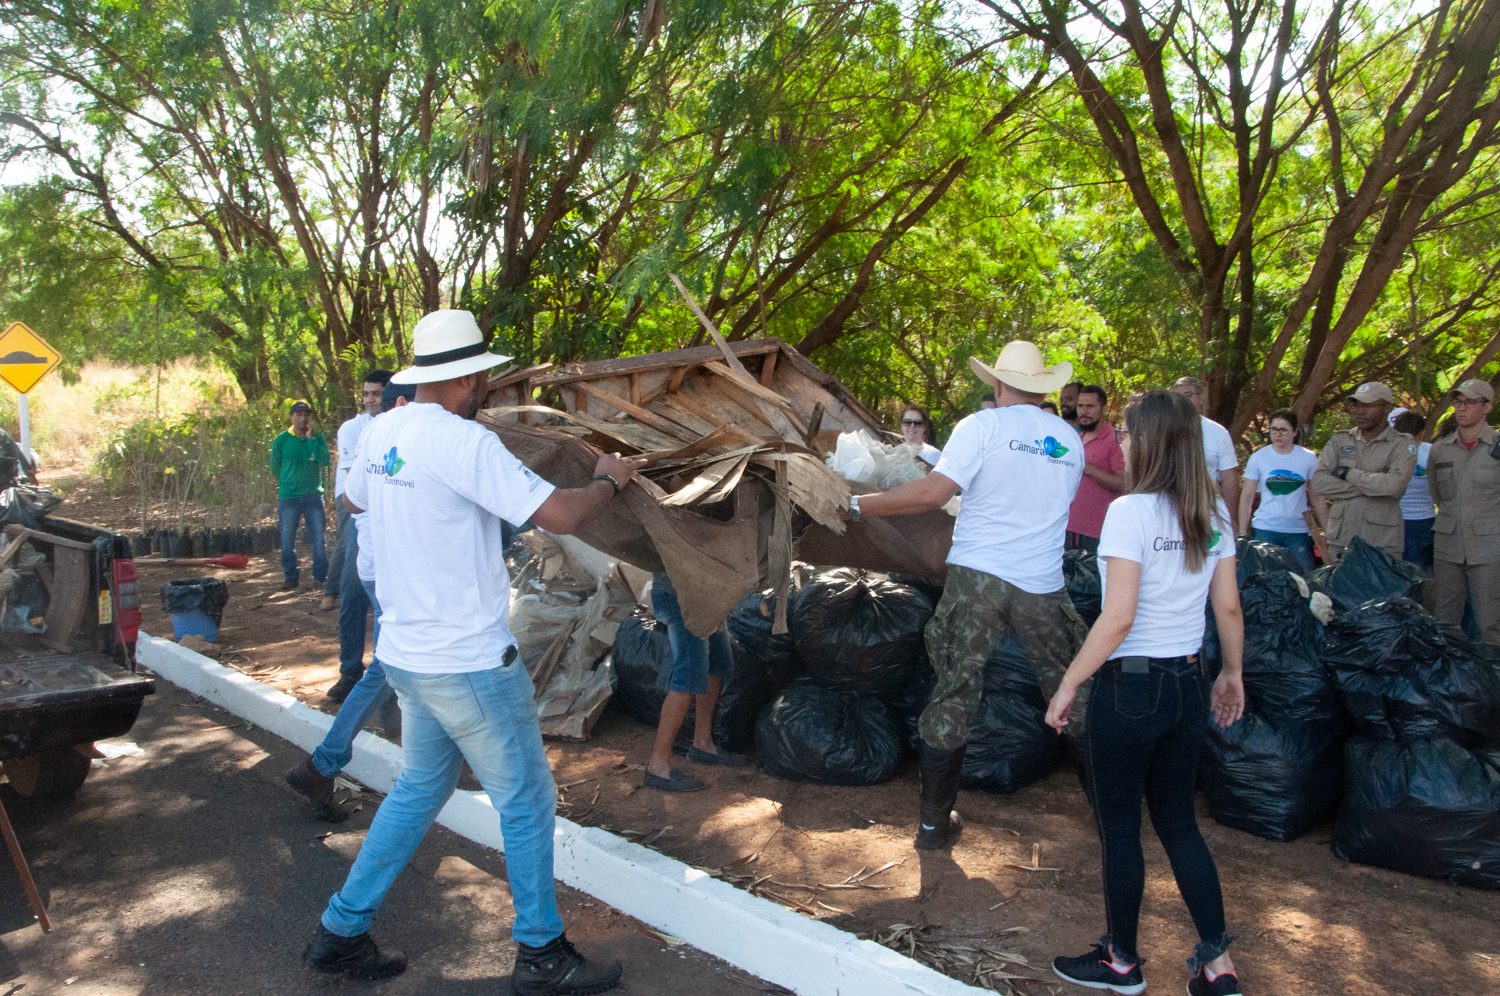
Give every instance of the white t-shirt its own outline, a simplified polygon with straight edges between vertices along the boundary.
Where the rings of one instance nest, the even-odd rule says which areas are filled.
[[[362,547],[368,542],[374,563],[377,598],[382,608],[382,627],[376,654],[383,664],[416,672],[441,673],[485,670],[501,665],[503,654],[515,641],[508,625],[509,577],[503,553],[501,517],[516,525],[524,524],[555,488],[523,466],[491,431],[431,403],[413,403],[381,415],[363,434],[358,461],[347,482],[349,500],[367,512],[359,533]]]
[[[929,443],[924,442],[921,445],[918,456],[925,462],[931,466],[935,466],[941,457],[943,451]]]
[[[1207,467],[1214,481],[1219,481],[1222,471],[1238,468],[1238,460],[1230,434],[1223,425],[1200,415]]]
[[[338,453],[338,461],[336,466],[334,494],[336,498],[343,493],[349,471],[353,467],[359,451],[359,440],[364,429],[375,416],[363,411],[339,426],[336,437]]]
[[[1403,520],[1410,521],[1430,519],[1436,516],[1428,475],[1428,461],[1432,443],[1424,442],[1418,445],[1418,457],[1416,469],[1400,501]]]
[[[1294,445],[1290,453],[1282,456],[1268,445],[1252,453],[1246,465],[1245,479],[1257,481],[1260,503],[1251,521],[1255,528],[1289,534],[1308,534],[1308,529],[1302,513],[1309,508],[1307,486],[1317,466],[1317,455],[1307,448]]]
[[[1069,510],[1083,473],[1083,445],[1076,431],[1060,418],[1032,405],[1013,405],[979,411],[958,422],[933,470],[953,480],[964,491],[947,562],[992,574],[1032,594],[1052,593],[1064,587],[1062,560]]]
[[[1116,557],[1141,564],[1141,583],[1136,616],[1128,635],[1114,655],[1166,658],[1188,655],[1201,651],[1205,626],[1205,607],[1214,570],[1221,559],[1233,560],[1236,551],[1223,500],[1218,503],[1221,518],[1216,527],[1217,536],[1199,573],[1187,572],[1179,519],[1173,502],[1164,494],[1128,494],[1111,502],[1102,527],[1098,555],[1104,597],[1108,599],[1108,558]]]
[[[357,544],[357,553],[356,564],[358,576],[361,582],[374,582],[375,578],[373,546],[373,542],[367,541],[361,542],[359,532],[362,522],[369,513],[363,512],[351,515],[351,520],[355,528],[355,534],[354,538]]]

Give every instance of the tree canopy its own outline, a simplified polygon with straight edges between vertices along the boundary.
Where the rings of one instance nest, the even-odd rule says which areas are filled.
[[[144,363],[197,354],[221,361],[249,400],[280,393],[344,408],[361,369],[406,361],[414,319],[436,307],[465,307],[521,362],[566,362],[689,345],[703,334],[667,279],[677,272],[730,339],[773,334],[793,343],[875,405],[919,401],[950,421],[975,407],[981,390],[966,361],[1024,335],[1118,394],[1193,373],[1208,381],[1212,414],[1241,436],[1282,403],[1312,421],[1362,380],[1380,378],[1436,421],[1457,378],[1496,375],[1500,0],[1330,0],[989,0],[905,3],[870,0],[530,0],[375,2],[371,0],[10,0],[0,11],[0,162],[24,165],[33,179],[0,189],[0,315],[27,320],[77,363],[97,354]]]

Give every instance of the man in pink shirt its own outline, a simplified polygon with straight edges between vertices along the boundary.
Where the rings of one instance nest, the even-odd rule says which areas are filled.
[[[1084,474],[1071,507],[1066,536],[1066,549],[1082,549],[1097,554],[1100,533],[1109,503],[1122,494],[1126,486],[1125,461],[1114,427],[1105,420],[1108,393],[1096,384],[1079,388],[1076,404],[1077,429],[1084,444]]]

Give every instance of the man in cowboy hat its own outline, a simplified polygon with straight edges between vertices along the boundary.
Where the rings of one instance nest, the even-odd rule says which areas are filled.
[[[1039,407],[1045,396],[1070,381],[1072,366],[1066,361],[1047,367],[1034,343],[1019,341],[1007,344],[993,368],[971,357],[974,373],[997,390],[997,408],[978,412],[958,422],[931,474],[883,493],[853,497],[848,514],[849,519],[910,514],[942,507],[962,488],[964,497],[955,525],[944,592],[924,637],[938,679],[934,691],[920,718],[921,817],[915,846],[926,850],[949,847],[962,831],[954,806],[969,728],[979,709],[985,660],[1013,626],[1035,668],[1045,696],[1052,695],[1088,630],[1076,613],[1064,586],[1062,563],[1068,514],[1083,473],[1083,444],[1074,428]],[[1082,730],[1082,705],[1075,701],[1072,730]]]
[[[550,532],[571,533],[628,485],[640,461],[613,454],[599,457],[592,482],[580,488],[558,490],[523,466],[490,431],[472,421],[486,395],[489,369],[510,358],[489,353],[474,317],[464,310],[428,313],[415,327],[413,366],[394,375],[392,384],[418,384],[414,401],[371,422],[361,438],[359,458],[346,481],[345,498],[353,513],[368,512],[360,526],[360,544],[370,543],[382,619],[376,653],[402,705],[403,772],[377,812],[345,884],[331,899],[303,960],[312,969],[366,979],[388,978],[405,970],[405,955],[380,951],[367,933],[374,913],[454,789],[466,759],[499,814],[515,913],[513,935],[519,946],[512,985],[518,994],[598,993],[616,987],[620,965],[589,962],[569,944],[557,908],[553,871],[555,789],[540,735],[533,688],[508,625],[509,581],[503,554],[501,519],[519,526],[529,520]]]
[[[1395,404],[1392,390],[1381,382],[1366,382],[1347,397],[1346,402],[1353,415],[1355,428],[1336,431],[1321,453],[1310,489],[1334,502],[1328,515],[1327,536],[1330,553],[1336,560],[1341,557],[1355,535],[1359,537],[1400,559],[1404,551],[1404,528],[1400,500],[1412,478],[1418,458],[1418,446],[1413,438],[1393,428],[1386,419]]]
[[[1466,602],[1471,600],[1483,642],[1500,645],[1500,435],[1486,423],[1494,401],[1493,387],[1482,379],[1470,379],[1459,384],[1449,395],[1455,410],[1455,431],[1432,444],[1428,466],[1438,504],[1434,530],[1433,584],[1436,615],[1448,622],[1461,624]]]

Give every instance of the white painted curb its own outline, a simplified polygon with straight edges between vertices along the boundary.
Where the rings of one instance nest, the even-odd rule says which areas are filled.
[[[968,996],[987,992],[953,980],[893,951],[739,890],[676,860],[596,828],[582,827],[558,816],[556,826],[554,868],[556,878],[752,974],[807,996]],[[137,648],[138,662],[174,684],[204,698],[310,752],[322,741],[333,719],[290,696],[171,641],[141,632]],[[440,813],[437,821],[475,842],[504,851],[498,817],[484,792],[457,791]],[[401,749],[364,731],[356,739],[347,774],[383,793],[390,790],[401,770]]]

